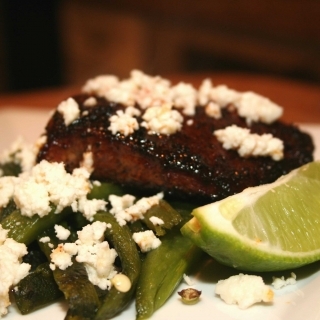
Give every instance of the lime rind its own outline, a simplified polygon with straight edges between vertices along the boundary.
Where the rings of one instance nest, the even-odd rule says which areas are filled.
[[[228,198],[222,201],[198,208],[193,211],[194,218],[189,221],[181,230],[184,235],[192,239],[194,243],[223,264],[242,270],[253,271],[269,271],[284,270],[299,267],[320,260],[320,197],[320,162],[314,162],[293,171],[272,184],[247,189],[242,193]],[[287,192],[286,188],[290,188],[295,192],[286,199],[282,199],[277,204],[277,199]],[[239,213],[245,214],[246,209],[248,211],[247,216],[243,218]],[[256,212],[258,207],[263,207],[262,212]],[[272,211],[266,219],[266,210]],[[283,206],[279,213],[279,205]],[[307,197],[304,196],[303,192],[307,192]],[[292,196],[294,205],[289,205],[292,201]],[[266,203],[260,203],[264,198]],[[299,209],[295,211],[295,204]],[[237,225],[240,220],[242,226]],[[230,200],[231,206],[227,205]]]
[[[198,246],[222,264],[244,271],[253,271],[260,272],[285,270],[299,267],[311,263],[320,259],[320,249],[315,251],[304,253],[295,253],[282,251],[278,248],[274,248],[271,252],[270,248],[262,243],[256,242],[240,235],[239,237],[222,232],[219,230],[206,229],[199,232],[194,232],[193,228],[190,228],[190,220],[181,230],[182,234],[189,238]],[[197,224],[202,222],[197,219]],[[241,241],[238,240],[241,237]]]

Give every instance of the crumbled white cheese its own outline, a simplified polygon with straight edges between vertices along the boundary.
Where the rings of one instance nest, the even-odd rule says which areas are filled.
[[[105,222],[96,221],[94,223],[86,225],[82,230],[77,232],[80,243],[83,244],[90,245],[102,242],[104,238],[104,232],[106,231],[107,225]],[[77,240],[76,243],[78,243]]]
[[[117,216],[119,212],[123,211],[133,205],[136,198],[132,195],[126,194],[122,196],[118,196],[110,194],[109,199],[108,199],[112,207],[111,211],[109,212],[116,216]]]
[[[9,231],[3,228],[1,224],[0,225],[0,245],[2,245],[5,241],[7,238],[7,236]]]
[[[118,132],[126,136],[132,134],[134,131],[139,129],[139,125],[137,120],[136,117],[140,115],[140,110],[131,106],[130,106],[125,109],[125,111],[121,110],[118,110],[115,115],[113,115],[109,118],[110,122],[110,126],[107,128],[113,133],[111,134],[115,134]]]
[[[183,116],[176,110],[172,109],[172,105],[164,104],[165,105],[151,107],[146,110],[142,117],[144,121],[141,124],[141,126],[146,128],[149,134],[157,134],[157,133],[170,135],[179,131],[182,127],[183,120]]]
[[[102,289],[107,289],[111,287],[111,280],[117,273],[114,264],[117,254],[115,249],[110,248],[108,242],[104,241],[104,233],[108,225],[103,222],[97,221],[92,224],[88,225],[78,232],[79,239],[76,242],[78,249],[76,260],[85,264],[89,279],[92,283],[98,286]]]
[[[107,202],[105,200],[101,199],[92,199],[88,200],[86,197],[82,197],[78,200],[77,205],[74,209],[74,211],[78,211],[82,213],[85,218],[89,221],[92,221],[95,214],[99,211],[105,211]]]
[[[27,249],[25,245],[17,242],[11,238],[7,238],[8,231],[2,228],[1,224],[0,226],[0,290],[0,317],[7,314],[8,311],[7,308],[10,304],[9,293],[10,288],[15,285],[28,274],[31,266],[28,264],[22,262],[22,257],[27,253]]]
[[[225,85],[223,85],[213,86],[210,79],[205,79],[201,85],[199,89],[199,96],[198,98],[201,105],[206,105],[211,101],[215,102],[217,104],[221,107],[225,107],[230,104],[234,104],[239,98],[241,95],[241,93],[235,90],[229,88]]]
[[[214,114],[219,114],[219,109],[231,104],[235,106],[240,116],[245,118],[248,124],[259,121],[270,124],[282,116],[282,108],[268,99],[260,95],[253,92],[241,92],[231,89],[224,85],[213,86],[210,79],[205,79],[200,86],[198,93],[198,99],[200,104],[206,106],[211,102],[216,103]],[[212,111],[208,108],[207,111],[209,116]]]
[[[80,167],[84,167],[88,172],[92,173],[94,169],[94,162],[93,155],[92,151],[87,151],[83,153],[83,159],[81,163],[80,162]]]
[[[43,136],[38,139],[35,144],[28,144],[23,138],[19,136],[11,145],[10,147],[4,150],[0,156],[0,163],[4,164],[7,163],[12,162],[21,166],[22,172],[29,171],[31,170],[35,163],[36,156],[41,146],[46,140],[46,136]]]
[[[65,240],[70,236],[71,232],[66,228],[60,225],[57,225],[57,223],[54,227],[56,235],[59,240]]]
[[[282,116],[283,111],[281,107],[271,101],[267,98],[253,92],[243,92],[236,103],[236,105],[239,115],[246,118],[248,123],[261,121],[262,122],[269,124],[273,122]]]
[[[170,94],[170,100],[173,105],[177,108],[181,108],[183,113],[190,116],[195,115],[195,111],[197,102],[197,91],[191,84],[183,83],[185,82],[181,82],[176,85],[171,87]]]
[[[22,215],[30,216],[37,214],[42,217],[51,211],[50,202],[57,206],[56,212],[60,212],[64,207],[69,206],[79,197],[86,195],[90,189],[88,179],[85,175],[81,176],[76,176],[66,173],[63,163],[50,163],[44,160],[33,168],[30,174],[21,176],[19,182],[16,186],[14,197],[15,202],[21,210]]]
[[[210,117],[217,119],[221,118],[221,109],[226,107],[232,105],[237,109],[240,116],[245,118],[248,124],[254,121],[261,121],[266,123],[270,123],[278,119],[282,114],[282,108],[270,101],[270,100],[252,92],[239,92],[229,88],[225,85],[213,86],[211,79],[205,79],[197,90],[190,84],[182,82],[172,86],[169,80],[156,76],[149,76],[138,70],[133,70],[129,78],[121,81],[117,77],[111,76],[99,76],[93,79],[88,80],[83,88],[84,92],[104,97],[108,100],[117,102],[129,106],[137,104],[146,111],[142,125],[147,128],[149,134],[158,133],[173,134],[180,130],[182,126],[183,118],[182,114],[190,116],[194,116],[197,105],[204,106],[206,114]],[[126,115],[126,111],[117,111],[115,115],[111,116],[111,124],[109,129],[113,134],[120,132],[126,135],[130,134],[139,128],[138,120],[133,116]],[[176,110],[171,110],[177,112],[165,112],[161,109],[172,109],[172,106],[181,111],[182,115]],[[151,108],[151,112],[147,110]]]
[[[208,102],[212,100],[211,95],[211,91],[213,87],[213,85],[211,79],[208,78],[203,80],[198,90],[198,98],[197,98],[200,105],[204,106],[207,105]]]
[[[5,207],[9,202],[12,197],[13,197],[15,188],[16,180],[17,182],[18,178],[13,176],[3,176],[5,177],[0,177],[0,208]]]
[[[21,214],[30,217],[37,213],[41,217],[47,215],[51,211],[50,202],[50,198],[47,191],[42,186],[32,179],[21,179],[17,185],[14,194],[14,200],[17,206],[20,208]]]
[[[91,182],[93,183],[92,184],[95,186],[101,186],[101,182],[99,180],[95,180]]]
[[[262,277],[253,275],[238,274],[240,275],[231,276],[231,277],[225,280],[220,280],[217,284],[215,289],[215,293],[221,297],[227,304],[238,304],[240,309],[245,309],[256,303],[263,301],[264,302],[271,302],[273,299],[274,293],[268,286],[264,284]]]
[[[64,118],[64,122],[67,127],[70,124],[80,116],[80,111],[78,103],[72,98],[68,98],[67,100],[63,101],[58,105],[57,110],[62,114]]]
[[[255,156],[270,156],[273,160],[278,161],[283,158],[283,150],[284,148],[283,141],[279,139],[274,137],[270,134],[264,134],[260,135],[256,134],[251,134],[249,129],[239,127],[235,125],[230,126],[219,130],[214,131],[214,135],[217,137],[218,141],[222,143],[223,147],[228,150],[233,149],[237,150],[240,156],[244,157]]]
[[[84,92],[95,94],[102,96],[109,100],[129,105],[133,105],[137,102],[143,109],[151,106],[158,105],[168,101],[170,87],[170,83],[169,81],[158,76],[154,77],[149,76],[138,70],[133,70],[130,74],[130,78],[125,80],[121,81],[116,77],[112,76],[99,76],[93,79],[88,80],[83,88]]]
[[[296,274],[292,272],[291,275],[291,277],[288,277],[286,280],[283,275],[281,278],[275,277],[273,277],[273,281],[272,284],[275,289],[280,289],[285,286],[289,285],[293,285],[296,284]]]
[[[132,237],[133,237],[133,240],[137,243],[140,248],[142,252],[147,252],[151,250],[155,249],[161,245],[161,240],[155,236],[155,235],[152,230],[145,230],[147,231],[138,232],[134,233]]]
[[[154,225],[163,225],[164,223],[165,222],[161,219],[155,216],[151,216],[149,219],[152,223]]]
[[[206,105],[205,110],[206,114],[210,117],[214,118],[215,119],[220,119],[222,115],[220,106],[216,103],[212,101],[211,101]]]
[[[139,70],[133,70],[131,73],[131,77],[128,81],[134,83],[133,100],[135,101],[144,109],[153,106],[160,105],[167,102],[169,97],[168,96],[170,88],[170,81],[159,76],[153,77],[145,74]]]
[[[64,244],[59,244],[52,252],[50,255],[51,262],[50,267],[54,271],[56,266],[60,268],[58,269],[64,270],[66,269],[73,264],[72,260],[72,256],[74,256],[67,250],[66,249]]]
[[[83,104],[84,104],[84,106],[88,107],[92,107],[96,105],[97,103],[97,99],[94,97],[90,97],[86,99]]]
[[[31,172],[20,175],[18,180],[15,181],[15,188],[13,197],[16,204],[20,209],[22,214],[30,217],[37,213],[41,217],[47,215],[51,210],[51,204],[56,206],[56,213],[58,213],[66,207],[71,206],[74,211],[80,211],[86,217],[86,210],[89,206],[91,211],[88,211],[88,220],[92,219],[93,214],[92,209],[100,210],[105,207],[106,203],[104,200],[89,200],[85,197],[91,189],[91,185],[89,179],[90,173],[84,168],[77,168],[70,174],[66,172],[63,163],[52,163],[44,160],[32,168]]]
[[[108,242],[104,241],[105,242],[95,244],[90,246],[86,245],[81,245],[78,250],[78,254],[76,260],[85,264],[85,265],[89,280],[95,285],[99,286],[103,290],[111,288],[112,285],[111,280],[117,273],[117,272],[114,266],[114,263],[117,256],[115,249],[110,248]]]
[[[97,221],[86,226],[80,231],[78,231],[78,240],[74,243],[59,244],[57,248],[53,250],[50,256],[51,258],[51,269],[58,267],[63,270],[72,265],[72,257],[75,256],[76,261],[84,264],[90,281],[95,285],[99,286],[102,290],[109,289],[112,285],[111,280],[117,273],[114,264],[117,254],[115,249],[109,247],[108,241],[104,241],[104,232],[109,226],[104,222]]]
[[[49,236],[43,236],[45,237],[41,237],[39,240],[39,242],[46,243],[50,242],[50,240],[51,240]]]
[[[99,76],[93,79],[88,80],[83,88],[84,92],[96,94],[104,97],[109,100],[129,105],[139,104],[142,109],[145,109],[154,106],[158,106],[167,103],[172,103],[176,102],[178,107],[182,107],[184,112],[189,113],[193,113],[194,105],[193,105],[196,98],[196,90],[191,85],[182,83],[172,87],[170,81],[169,81],[158,76],[149,76],[138,70],[133,70],[130,74],[130,78],[120,81],[117,77],[111,76]]]
[[[101,75],[89,80],[86,83],[82,89],[83,91],[84,92],[96,94],[100,96],[104,96],[106,92],[108,92],[119,84],[119,80],[116,76],[108,75]]]
[[[131,195],[125,195],[121,197],[120,196],[112,195],[109,196],[109,200],[112,207],[110,211],[115,217],[118,223],[123,226],[128,222],[135,221],[143,218],[144,213],[148,210],[153,206],[159,203],[159,200],[163,198],[163,192],[151,197],[144,197],[140,199],[134,204],[135,197]]]
[[[187,285],[189,286],[193,286],[194,285],[194,281],[190,280],[192,279],[188,276],[189,275],[183,274],[183,278]]]

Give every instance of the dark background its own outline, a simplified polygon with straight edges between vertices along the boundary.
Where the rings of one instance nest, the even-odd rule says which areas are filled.
[[[0,92],[20,91],[72,84],[82,84],[87,78],[104,73],[111,73],[126,78],[132,68],[138,68],[150,74],[166,74],[184,72],[241,72],[263,74],[320,84],[320,0],[271,0],[267,1],[247,0],[197,0],[156,1],[144,0],[135,1],[129,0],[0,0]]]

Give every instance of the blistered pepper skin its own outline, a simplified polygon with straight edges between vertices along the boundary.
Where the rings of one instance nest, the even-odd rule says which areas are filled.
[[[141,269],[141,262],[137,247],[132,238],[132,233],[127,225],[120,226],[112,214],[105,212],[101,212],[94,215],[94,220],[104,222],[111,225],[111,227],[106,229],[105,233],[105,237],[108,242],[112,243],[121,261],[121,272],[129,278],[131,282],[131,289],[126,292],[120,292],[114,287],[112,287],[106,296],[94,319],[95,320],[101,320],[110,319],[120,312],[132,301],[136,288]]]
[[[200,249],[195,246],[187,239],[183,237],[178,229],[169,232],[161,239],[162,243],[159,247],[149,252],[142,264],[141,275],[138,284],[136,295],[136,320],[149,319],[152,314],[164,304],[174,291],[186,272],[196,263],[200,260],[203,253]]]

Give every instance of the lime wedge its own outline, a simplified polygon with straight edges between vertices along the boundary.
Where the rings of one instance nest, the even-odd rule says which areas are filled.
[[[181,232],[210,255],[223,264],[242,270],[261,272],[290,269],[311,263],[320,259],[320,160],[303,166],[278,179],[273,183],[246,189],[242,192],[217,202],[193,210],[193,218],[181,228]]]

